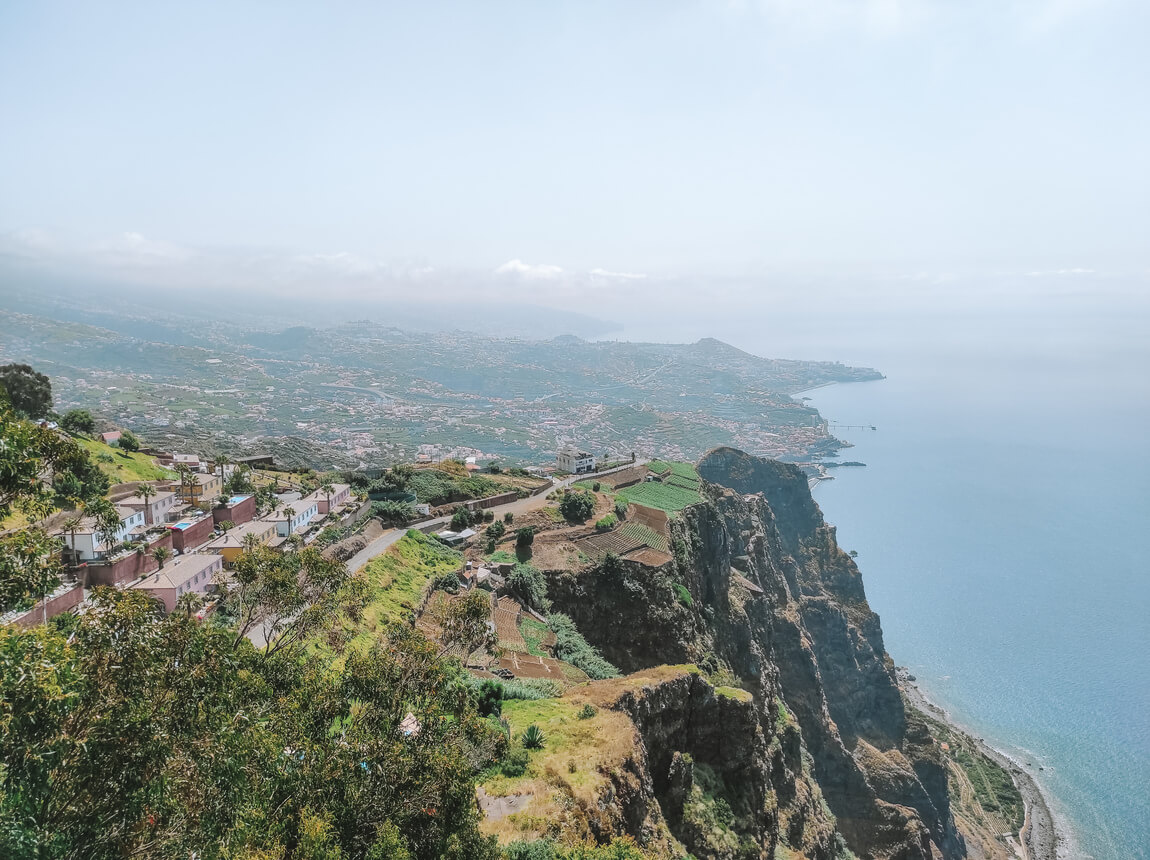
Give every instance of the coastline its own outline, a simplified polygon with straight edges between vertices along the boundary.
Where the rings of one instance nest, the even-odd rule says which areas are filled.
[[[970,737],[982,753],[1008,771],[1024,802],[1025,818],[1020,834],[1021,847],[1025,860],[1059,860],[1072,843],[1052,813],[1050,806],[1033,776],[1015,758],[989,745],[970,730],[960,724],[943,708],[929,699],[901,668],[898,672],[898,682],[907,703],[929,717],[945,722]]]

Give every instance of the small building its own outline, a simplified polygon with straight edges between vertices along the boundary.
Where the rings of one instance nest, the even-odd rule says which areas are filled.
[[[215,575],[222,570],[224,557],[217,554],[188,554],[174,559],[166,563],[164,567],[152,574],[132,584],[128,587],[145,590],[162,603],[168,613],[174,611],[179,597],[188,593],[203,594],[213,586]]]
[[[283,511],[270,515],[264,519],[275,524],[278,536],[285,538],[306,528],[318,514],[318,501],[302,498],[297,501],[288,505]],[[289,517],[285,512],[289,509],[293,512]]]
[[[99,439],[106,444],[110,446],[114,445],[118,446],[119,441],[122,436],[122,431],[110,431],[99,434]]]
[[[458,532],[450,530],[443,530],[434,534],[437,538],[452,546],[457,546],[476,536],[477,532],[469,527]]]
[[[349,484],[333,484],[331,494],[327,493],[322,490],[317,490],[313,495],[319,500],[319,514],[328,514],[331,510],[339,507],[347,502],[351,494],[351,489]]]
[[[121,525],[106,541],[98,530],[95,517],[84,517],[76,531],[57,532],[64,542],[66,557],[71,557],[72,563],[104,559],[115,546],[125,541],[132,532],[145,526],[144,511],[117,505],[116,510],[120,517]]]
[[[254,519],[256,514],[256,503],[255,496],[248,494],[230,496],[225,503],[216,507],[212,511],[213,520],[217,524],[228,521],[236,525],[244,524]]]
[[[203,473],[196,473],[191,476],[191,483],[174,482],[171,486],[172,490],[178,493],[181,499],[188,504],[198,505],[202,502],[214,500],[222,492],[222,480],[219,475]]]
[[[116,505],[144,512],[144,522],[150,525],[164,522],[168,513],[176,504],[178,500],[176,493],[169,491],[159,491],[145,501],[144,496],[136,495],[130,496],[119,501]]]
[[[557,464],[559,469],[574,474],[581,474],[595,471],[595,459],[593,455],[573,447],[566,447],[557,454]]]
[[[211,515],[201,515],[197,518],[183,519],[168,526],[172,533],[173,548],[182,553],[192,550],[210,540],[214,532],[215,524]]]
[[[249,535],[253,535],[262,544],[269,544],[276,535],[276,527],[274,522],[259,520],[253,520],[228,530],[225,534],[215,538],[204,546],[204,552],[223,555],[225,567],[230,568],[245,547],[245,542]]]

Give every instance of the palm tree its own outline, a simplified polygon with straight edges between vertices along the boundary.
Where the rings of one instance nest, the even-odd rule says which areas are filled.
[[[181,495],[184,497],[184,501],[188,503],[194,503],[195,499],[191,495],[191,487],[195,482],[194,474],[191,468],[186,464],[181,463],[175,467],[180,480]]]
[[[151,553],[152,558],[158,563],[158,569],[162,570],[166,561],[172,557],[172,550],[165,546],[158,546],[153,549]]]
[[[292,520],[296,513],[295,508],[288,506],[284,508],[283,512],[287,520],[287,527],[286,527],[288,536],[292,535],[294,531],[293,527]]]
[[[318,489],[325,494],[328,507],[327,508],[327,514],[330,515],[332,510],[331,498],[334,491],[334,486],[330,481],[326,481]]]
[[[62,531],[70,536],[71,559],[73,564],[75,563],[76,552],[75,539],[76,534],[83,523],[83,515],[78,511],[64,520],[61,526]]]
[[[153,485],[144,483],[139,486],[138,492],[144,503],[145,523],[149,525],[154,524],[150,503],[151,499],[157,495],[158,491]]]

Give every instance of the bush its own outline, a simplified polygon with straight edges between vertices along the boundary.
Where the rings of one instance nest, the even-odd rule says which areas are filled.
[[[674,587],[679,602],[688,607],[693,606],[693,599],[688,589],[683,585],[675,582]]]
[[[529,756],[526,750],[522,749],[509,751],[500,764],[500,770],[503,775],[509,777],[517,777],[521,776],[525,773],[529,760]]]
[[[457,574],[453,572],[445,573],[438,577],[433,582],[432,589],[446,592],[452,594],[458,594],[460,587],[460,582]]]
[[[606,532],[611,530],[618,524],[618,518],[613,514],[608,514],[595,523],[596,530],[600,532]]]
[[[600,492],[601,487],[601,483],[599,481],[595,481],[592,485],[592,490],[595,492]]]
[[[616,516],[621,520],[625,519],[628,511],[628,503],[622,499],[617,499],[614,506]]]
[[[450,524],[451,530],[460,531],[469,527],[472,523],[472,516],[470,511],[464,506],[458,506],[453,513]]]
[[[492,539],[497,540],[503,537],[506,531],[506,528],[502,522],[494,522],[485,529],[485,534]]]
[[[618,677],[620,673],[617,668],[603,658],[597,649],[590,645],[578,631],[570,616],[560,613],[554,613],[548,616],[548,621],[557,638],[555,649],[556,657],[569,663],[580,669],[594,680]]]
[[[503,687],[499,682],[491,680],[484,680],[477,691],[476,704],[477,712],[482,716],[497,716],[501,714],[503,694]]]
[[[517,530],[516,537],[516,546],[522,548],[530,546],[533,544],[535,533],[534,527],[528,526]]]
[[[547,585],[545,577],[541,571],[527,563],[517,563],[513,568],[507,579],[507,585],[510,591],[524,603],[537,610],[544,611],[550,606],[547,597]]]
[[[559,511],[568,522],[584,522],[593,514],[595,503],[594,496],[586,490],[574,490],[565,494],[559,503]]]
[[[578,719],[589,719],[594,717],[597,713],[597,709],[589,703],[586,703],[578,713]]]
[[[521,737],[521,741],[525,749],[542,749],[546,743],[546,737],[536,724],[531,724]]]
[[[509,511],[503,515],[503,521],[509,525],[515,521],[515,514],[511,513],[511,511]]]

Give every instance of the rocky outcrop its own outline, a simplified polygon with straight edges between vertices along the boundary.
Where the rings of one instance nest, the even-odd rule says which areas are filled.
[[[706,454],[699,465],[707,500],[682,512],[671,524],[674,561],[657,570],[615,559],[583,572],[551,572],[550,593],[556,609],[572,615],[584,635],[625,672],[665,663],[698,663],[713,679],[727,677],[752,694],[752,701],[728,713],[690,685],[709,685],[701,678],[631,703],[621,699],[645,739],[653,788],[673,833],[696,856],[758,856],[737,851],[786,849],[810,857],[836,857],[830,822],[857,857],[897,860],[964,857],[965,849],[951,815],[945,767],[936,744],[920,723],[907,718],[877,617],[869,608],[857,566],[840,548],[809,492],[806,476],[795,466],[756,458],[728,448]],[[699,819],[701,781],[724,797],[733,815],[736,842],[702,838],[681,810],[689,806]]]

